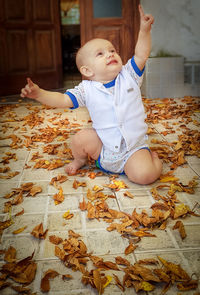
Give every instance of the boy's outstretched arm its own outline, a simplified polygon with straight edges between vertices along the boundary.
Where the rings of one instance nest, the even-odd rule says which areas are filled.
[[[26,97],[34,99],[42,103],[43,104],[53,107],[64,108],[66,107],[67,108],[73,107],[73,104],[70,98],[67,94],[63,94],[58,92],[48,91],[40,88],[37,84],[33,83],[31,79],[29,78],[27,78],[27,83],[24,88],[21,89],[21,97]]]
[[[153,16],[149,14],[145,14],[143,10],[141,5],[139,5],[140,21],[140,29],[139,31],[138,38],[135,49],[135,56],[134,54],[135,61],[140,70],[144,70],[143,69],[148,58],[150,54],[151,48],[151,25],[152,25],[154,21],[154,17]]]

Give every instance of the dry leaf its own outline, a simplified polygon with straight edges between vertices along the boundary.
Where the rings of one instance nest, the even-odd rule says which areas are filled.
[[[174,224],[173,229],[178,229],[181,237],[183,241],[184,237],[185,239],[187,235],[186,234],[184,226],[182,222],[183,221],[177,221],[175,225]]]
[[[64,196],[62,187],[60,187],[59,190],[59,192],[53,196],[54,201],[55,205],[57,205],[63,202],[64,200]]]
[[[115,260],[117,264],[129,266],[130,264],[130,262],[126,259],[119,256],[118,256],[114,258],[116,259]]]
[[[128,247],[127,246],[124,252],[126,256],[127,255],[134,252],[134,251],[137,247],[137,245],[133,245],[131,242]]]
[[[28,226],[23,226],[25,227],[22,227],[12,232],[14,234],[18,234],[24,231],[27,227]]]
[[[196,289],[198,286],[198,280],[190,280],[186,282],[182,282],[177,284],[177,288],[181,291],[187,291],[192,289]]]
[[[128,191],[127,190],[124,194],[124,196],[128,197],[132,199],[135,197]]]
[[[11,245],[5,253],[4,260],[8,262],[12,262],[16,261],[16,249],[13,247]]]
[[[158,257],[158,258],[168,271],[169,271],[176,275],[178,278],[189,281],[190,279],[189,275],[182,269],[180,265],[174,264],[165,260],[159,256]]]
[[[50,237],[49,235],[49,241],[54,244],[57,245],[63,242],[63,239],[55,235],[51,235]]]
[[[40,288],[42,291],[43,292],[49,292],[50,290],[50,286],[49,279],[55,278],[55,277],[59,275],[59,273],[54,270],[50,269],[46,271],[41,281]]]
[[[75,179],[73,183],[73,188],[76,189],[81,186],[84,187],[86,187],[86,183],[84,182],[80,182]]]
[[[80,210],[83,211],[87,209],[87,202],[86,204],[85,199],[83,196],[83,202],[80,202],[79,205]]]
[[[35,226],[31,233],[35,238],[41,239],[45,239],[48,231],[48,230],[47,228],[44,232],[43,229],[43,225],[41,222],[39,225]]]
[[[178,179],[180,178],[178,178],[174,176],[170,176],[166,175],[165,177],[165,175],[161,175],[160,178],[160,182],[172,182],[180,180]]]
[[[69,280],[73,278],[70,274],[64,274],[63,276],[62,274],[62,278],[65,282],[65,280]]]
[[[187,205],[183,204],[181,204],[177,206],[176,205],[173,218],[175,219],[186,214],[190,211],[190,209]]]
[[[30,191],[30,195],[33,197],[37,194],[41,192],[42,192],[42,188],[39,186],[33,186]]]
[[[125,289],[123,285],[122,285],[117,275],[113,274],[116,284],[124,293]]]
[[[71,211],[69,210],[63,214],[63,218],[67,220],[71,219],[72,217],[73,219],[74,214],[69,212]]]

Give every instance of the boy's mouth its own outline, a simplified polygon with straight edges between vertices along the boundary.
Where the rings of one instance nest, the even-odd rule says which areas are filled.
[[[108,65],[117,64],[118,62],[118,61],[114,59],[110,61],[106,64]]]

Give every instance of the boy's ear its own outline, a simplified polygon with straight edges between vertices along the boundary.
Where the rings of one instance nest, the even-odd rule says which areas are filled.
[[[80,73],[84,76],[88,78],[91,78],[93,75],[93,71],[87,66],[81,66],[80,71]]]

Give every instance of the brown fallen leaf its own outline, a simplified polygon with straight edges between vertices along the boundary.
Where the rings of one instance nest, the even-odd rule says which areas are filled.
[[[60,175],[60,174],[57,176],[52,178],[50,182],[51,186],[52,185],[56,182],[62,183],[66,181],[67,179],[68,181],[68,177],[65,175]]]
[[[66,274],[62,275],[62,280],[69,280],[73,278],[70,274]]]
[[[75,179],[73,183],[73,188],[76,189],[81,186],[84,187],[86,187],[86,182],[80,182]]]
[[[4,260],[8,262],[12,262],[16,261],[16,249],[13,247],[11,245],[5,253]]]
[[[72,219],[74,215],[72,212],[71,214],[69,210],[63,214],[63,218],[67,220],[71,219],[71,217]]]
[[[190,280],[186,282],[182,282],[177,284],[177,288],[181,291],[187,291],[192,289],[196,289],[198,286],[198,280]]]
[[[81,211],[83,211],[87,209],[87,202],[86,204],[85,199],[83,196],[83,201],[81,202],[79,202],[79,207]]]
[[[59,190],[59,192],[53,196],[54,201],[55,205],[57,205],[63,202],[64,200],[64,196],[62,187],[60,187]]]
[[[137,247],[137,245],[133,245],[133,243],[130,243],[128,247],[127,246],[124,252],[126,256],[127,255],[134,252],[134,251]]]
[[[132,199],[135,197],[128,191],[126,191],[126,193],[125,191],[123,195],[126,197],[128,197]]]
[[[35,197],[35,195],[41,192],[42,192],[42,188],[39,186],[33,186],[30,191],[29,194],[33,197]]]
[[[55,235],[51,235],[50,237],[49,235],[49,241],[54,244],[57,245],[63,242],[63,239]]]
[[[173,229],[178,229],[181,237],[183,241],[184,238],[186,238],[187,234],[186,234],[184,226],[182,221],[177,221],[175,225],[174,224]]]
[[[34,251],[32,255],[25,258],[16,263],[17,262],[8,263],[3,265],[1,271],[2,273],[6,273],[7,275],[8,276],[16,282],[24,284],[29,284],[34,280],[37,268],[37,264],[32,260],[34,253]]]
[[[43,224],[41,222],[39,225],[35,226],[31,233],[35,238],[41,239],[45,239],[48,231],[48,230],[47,228],[44,232],[43,228]]]
[[[24,214],[24,209],[23,209],[14,215],[16,216],[16,217]]]
[[[125,290],[124,286],[122,284],[119,279],[117,275],[113,274],[113,276],[115,280],[117,286],[124,292]]]
[[[116,259],[115,260],[117,264],[129,266],[130,264],[130,262],[126,259],[119,256],[118,256],[114,258]]]
[[[156,287],[148,282],[144,281],[140,282],[136,281],[133,281],[132,283],[134,287],[136,292],[139,292],[140,290],[147,291],[153,291],[155,288]]]
[[[100,272],[96,269],[94,270],[93,271],[94,284],[96,288],[97,289],[99,294],[102,294],[104,290],[103,291],[103,286],[101,278],[101,276]]]
[[[14,172],[10,172],[6,175],[0,175],[0,178],[3,179],[10,179],[14,177],[20,173],[21,172],[16,171]]]
[[[49,279],[55,278],[55,277],[59,275],[59,273],[54,270],[50,269],[46,271],[41,281],[40,288],[42,292],[49,292],[50,290],[50,286]]]
[[[167,261],[162,258],[159,255],[158,258],[168,271],[172,272],[175,275],[180,279],[188,281],[190,280],[190,276],[181,268],[181,266]]]
[[[173,218],[175,219],[182,216],[186,214],[190,211],[190,209],[187,205],[183,204],[179,204],[179,205],[175,207],[174,215]]]

